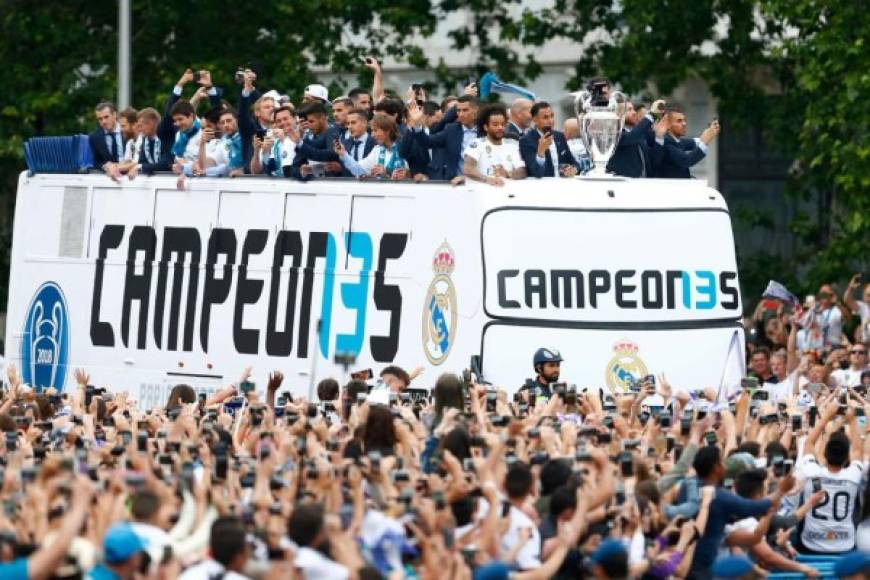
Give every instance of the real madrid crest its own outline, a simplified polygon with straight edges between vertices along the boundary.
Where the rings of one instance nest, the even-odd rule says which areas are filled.
[[[446,241],[436,250],[432,263],[433,270],[435,275],[425,295],[423,312],[422,329],[422,338],[424,351],[429,362],[434,365],[438,365],[445,361],[454,342],[457,319],[456,294],[450,275],[455,267],[454,252]]]
[[[644,363],[638,355],[639,347],[634,343],[628,340],[620,340],[613,345],[614,357],[606,364],[605,375],[605,381],[608,389],[614,394],[628,392],[632,382],[646,376],[648,372]]]

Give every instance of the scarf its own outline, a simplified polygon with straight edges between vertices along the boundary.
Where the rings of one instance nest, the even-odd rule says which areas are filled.
[[[202,125],[197,117],[191,127],[187,130],[178,132],[175,142],[172,149],[172,154],[179,158],[183,157],[189,140],[198,133]]]
[[[391,146],[390,150],[391,156],[389,162],[385,164],[385,159],[387,148],[381,144],[378,159],[378,164],[384,166],[388,175],[391,175],[395,169],[404,168],[407,166],[405,160],[401,158],[398,151],[399,147],[399,143],[397,142]]]
[[[244,161],[241,144],[241,138],[238,131],[232,135],[224,137],[224,143],[227,149],[228,165],[230,170],[236,169],[244,166]]]

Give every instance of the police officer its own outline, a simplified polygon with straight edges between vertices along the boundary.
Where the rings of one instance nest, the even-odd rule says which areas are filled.
[[[537,388],[537,394],[548,398],[552,395],[550,384],[558,382],[560,374],[560,365],[563,360],[558,350],[546,348],[539,348],[535,353],[533,359],[533,365],[536,375],[534,379],[527,379],[525,383],[520,390],[525,390],[530,391]]]

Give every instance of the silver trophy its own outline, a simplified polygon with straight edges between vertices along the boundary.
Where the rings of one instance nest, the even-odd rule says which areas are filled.
[[[581,91],[572,94],[575,98],[574,104],[578,122],[579,135],[594,165],[593,169],[585,176],[596,178],[607,177],[606,168],[608,161],[615,151],[624,126],[624,121],[627,105],[627,99],[623,93],[616,91],[611,91],[606,105],[602,105],[593,101],[593,94],[588,91]]]

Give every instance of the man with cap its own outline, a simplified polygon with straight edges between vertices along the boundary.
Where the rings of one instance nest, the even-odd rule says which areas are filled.
[[[142,560],[142,554],[146,548],[146,544],[141,537],[136,534],[129,523],[117,523],[107,531],[104,540],[104,553],[103,562],[94,567],[88,575],[88,580],[132,580],[141,566]]]
[[[629,569],[628,562],[628,552],[621,541],[614,539],[607,539],[600,543],[598,547],[593,553],[590,558],[593,577],[599,580],[619,580],[628,578]]]
[[[302,102],[306,104],[317,101],[324,103],[328,102],[328,90],[323,84],[311,84],[306,87],[304,91]]]
[[[559,351],[554,349],[544,348],[539,348],[535,353],[533,359],[533,365],[536,375],[535,379],[527,379],[525,383],[519,390],[532,392],[536,388],[538,396],[549,397],[552,395],[550,385],[553,383],[558,382],[560,374],[560,367],[563,360]]]

